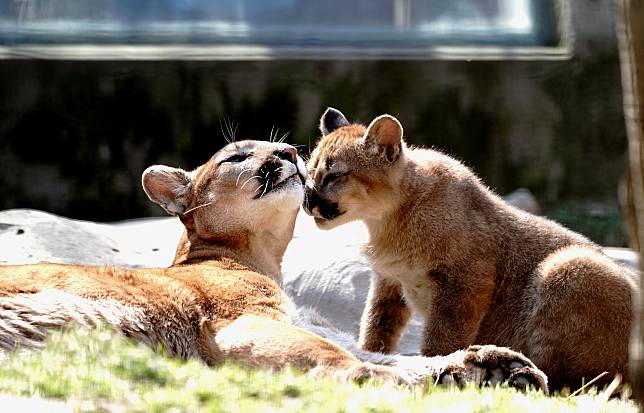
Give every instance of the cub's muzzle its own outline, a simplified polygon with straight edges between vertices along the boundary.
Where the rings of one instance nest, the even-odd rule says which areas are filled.
[[[312,186],[306,185],[305,192],[304,204],[303,206],[306,213],[317,218],[322,218],[326,220],[333,220],[342,214],[339,210],[338,203],[327,200],[320,196],[317,190]]]

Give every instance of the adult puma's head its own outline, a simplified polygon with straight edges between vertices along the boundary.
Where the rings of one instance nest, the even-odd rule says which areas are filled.
[[[391,115],[382,115],[374,119],[367,127],[357,124],[350,124],[341,112],[329,107],[320,118],[320,130],[323,136],[311,155],[308,165],[309,178],[307,182],[304,206],[306,212],[314,217],[317,225],[323,229],[329,229],[349,221],[376,218],[386,211],[397,199],[404,152],[403,130],[399,121]]]
[[[187,234],[186,240],[194,248],[196,244],[221,246],[252,255],[261,254],[255,249],[263,247],[261,242],[269,242],[268,247],[275,246],[274,254],[279,255],[281,247],[290,241],[295,217],[304,197],[305,165],[293,147],[288,144],[248,140],[228,144],[220,150],[205,164],[190,172],[177,168],[161,165],[154,165],[145,170],[142,177],[143,188],[150,199],[172,215],[178,215],[186,228]]]

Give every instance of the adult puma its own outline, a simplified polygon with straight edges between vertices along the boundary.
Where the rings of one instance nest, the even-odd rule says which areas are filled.
[[[292,365],[315,374],[346,380],[380,379],[412,384],[422,382],[428,377],[436,380],[480,383],[483,379],[504,380],[517,387],[533,386],[547,391],[545,377],[530,361],[515,352],[492,346],[471,348],[442,358],[396,357],[360,351],[351,337],[328,326],[314,314],[296,309],[281,288],[280,264],[285,248],[291,239],[296,216],[304,197],[305,166],[293,147],[283,143],[240,141],[225,146],[205,164],[191,172],[160,165],[150,167],[142,175],[143,188],[151,200],[173,215],[178,215],[185,228],[173,265],[168,268],[126,269],[54,264],[43,264],[0,267],[0,349],[11,349],[17,346],[37,346],[50,330],[73,323],[89,325],[107,323],[123,333],[155,348],[161,344],[171,356],[199,358],[209,364],[233,359],[246,365],[277,369]]]
[[[550,387],[576,386],[606,371],[628,378],[628,345],[634,308],[639,292],[633,273],[605,256],[598,245],[554,222],[519,210],[507,204],[481,183],[471,170],[453,158],[434,150],[407,147],[403,139],[403,129],[398,120],[388,114],[375,118],[368,127],[349,123],[341,112],[330,107],[322,116],[320,126],[323,137],[314,150],[308,163],[310,182],[307,186],[305,208],[320,228],[331,228],[352,220],[363,220],[371,237],[365,250],[377,274],[372,282],[361,322],[360,343],[363,349],[388,353],[392,351],[413,309],[426,319],[422,352],[426,356],[444,355],[476,343],[491,343],[521,351],[548,375]]]

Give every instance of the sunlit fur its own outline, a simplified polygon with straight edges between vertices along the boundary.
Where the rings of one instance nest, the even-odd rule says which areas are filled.
[[[130,337],[156,348],[160,345],[171,355],[184,358],[196,357],[211,365],[231,359],[248,366],[276,369],[289,365],[320,375],[346,380],[379,379],[411,384],[434,380],[480,383],[489,371],[503,371],[500,378],[519,388],[530,384],[547,390],[545,376],[525,358],[507,349],[493,347],[473,348],[438,358],[392,356],[360,350],[352,335],[336,330],[311,311],[297,309],[281,289],[282,276],[280,266],[284,250],[291,239],[296,216],[303,199],[304,164],[291,146],[278,142],[241,141],[231,143],[218,152],[205,164],[190,172],[162,165],[151,166],[143,174],[143,187],[150,199],[180,219],[185,227],[173,265],[168,268],[129,269],[55,264],[44,264],[0,267],[0,349],[38,346],[51,330],[76,325],[108,324]]]
[[[513,208],[487,188],[471,170],[456,160],[436,150],[406,147],[402,127],[393,116],[382,115],[366,127],[354,124],[327,131],[313,152],[308,164],[309,174],[305,206],[320,228],[327,229],[351,220],[363,220],[371,237],[365,250],[377,274],[372,282],[361,324],[360,343],[365,350],[392,352],[413,310],[426,319],[422,353],[429,356],[449,353],[472,344],[493,344],[507,346],[524,353],[546,372],[553,387],[576,386],[608,370],[608,381],[616,374],[628,378],[628,345],[634,308],[639,292],[634,273],[606,257],[599,246],[554,222]],[[343,214],[336,218],[322,210],[330,204]],[[326,176],[342,172],[343,179],[330,185]]]

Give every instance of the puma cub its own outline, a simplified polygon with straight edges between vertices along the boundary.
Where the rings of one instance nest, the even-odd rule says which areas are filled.
[[[105,323],[139,341],[156,348],[160,343],[171,356],[199,358],[209,364],[231,359],[246,365],[276,369],[291,365],[313,373],[345,380],[376,378],[412,384],[422,382],[428,377],[434,380],[478,383],[489,376],[517,387],[533,386],[547,391],[545,376],[520,354],[494,346],[474,347],[440,358],[389,356],[361,351],[348,335],[334,329],[309,312],[296,309],[282,289],[281,260],[287,245],[292,237],[296,216],[304,197],[305,165],[292,146],[281,143],[242,141],[227,145],[202,166],[191,172],[160,165],[150,167],[142,174],[143,187],[149,198],[173,215],[178,215],[185,228],[173,265],[168,268],[130,269],[53,264],[0,266],[0,349],[10,350],[18,346],[38,346],[51,329],[73,324],[90,325]]]
[[[403,139],[403,129],[397,118],[387,115],[376,117],[368,127],[349,123],[341,112],[330,107],[322,116],[320,126],[323,137],[312,153],[308,166],[310,177],[306,192],[305,208],[320,228],[328,229],[353,220],[363,220],[371,237],[365,250],[377,275],[372,281],[358,339],[362,348],[369,351],[392,352],[412,311],[420,313],[426,320],[421,353],[428,356],[447,354],[475,343],[488,343],[509,347],[526,355],[548,375],[550,388],[559,389],[565,385],[576,386],[606,371],[628,377],[628,345],[634,307],[639,293],[634,274],[604,255],[598,245],[554,222],[516,209],[491,192],[468,168],[453,158],[434,150],[407,147]]]

